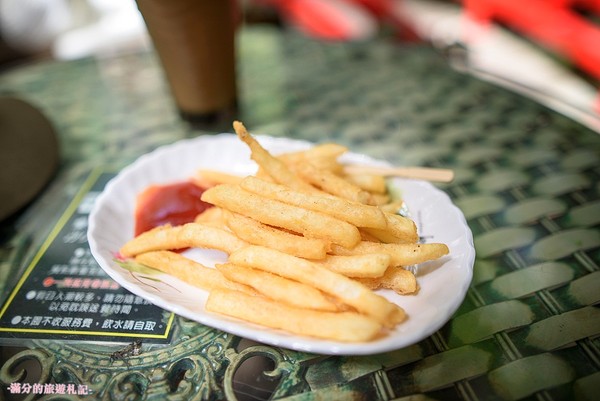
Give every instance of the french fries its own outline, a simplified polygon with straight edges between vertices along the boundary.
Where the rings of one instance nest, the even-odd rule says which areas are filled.
[[[397,324],[399,306],[391,303],[384,298],[369,290],[361,284],[344,276],[331,271],[314,263],[264,247],[248,246],[231,254],[229,260],[233,263],[240,265],[261,269],[314,287],[339,299],[346,304],[384,324]],[[276,259],[279,263],[271,263]]]
[[[418,241],[418,236],[415,224],[411,219],[401,216],[388,213],[384,213],[386,224],[384,229],[373,227],[361,227],[361,230],[375,240],[380,242],[389,243],[414,243]]]
[[[317,261],[317,263],[330,270],[348,277],[357,278],[378,278],[384,275],[390,265],[391,259],[390,255],[383,253],[375,253],[371,254],[355,255],[350,256],[328,255],[325,259]]]
[[[279,155],[278,158],[288,165],[292,170],[295,165],[302,164],[310,164],[321,170],[327,170],[339,173],[343,172],[344,167],[338,160],[338,158],[349,150],[346,147],[338,144],[330,143],[326,143],[324,144],[316,145],[306,150]]]
[[[249,286],[233,281],[228,280],[219,270],[207,267],[184,256],[178,253],[167,251],[151,251],[135,256],[136,262],[163,272],[178,278],[194,286],[210,291],[217,288],[234,290],[243,292],[250,295],[255,295],[258,293]]]
[[[219,184],[236,184],[240,182],[243,177],[238,176],[218,171],[207,169],[201,169],[196,172],[196,174],[192,177],[192,181],[201,187],[207,187]]]
[[[168,250],[181,249],[193,247],[215,249],[229,253],[242,248],[248,245],[245,241],[241,240],[230,232],[213,226],[193,222],[178,226],[161,226],[141,234],[125,244],[120,250],[120,254],[125,257],[131,257],[146,252],[160,250]]]
[[[120,250],[121,255],[180,279],[209,292],[205,307],[207,311],[299,335],[344,342],[371,341],[381,337],[408,318],[404,310],[375,291],[385,289],[404,295],[418,293],[419,285],[414,274],[402,267],[440,258],[449,253],[447,245],[439,243],[420,243],[416,225],[411,219],[397,214],[403,203],[390,197],[384,177],[371,174],[350,174],[338,160],[348,149],[338,144],[322,144],[302,151],[273,155],[248,133],[242,123],[235,121],[234,128],[238,138],[248,146],[258,169],[256,175],[240,177],[212,170],[199,170],[194,178],[198,183],[209,186],[200,198],[215,206],[197,216],[194,222],[178,226],[162,226],[141,234],[124,244]],[[173,250],[204,248],[220,250],[227,255],[227,262],[208,267],[200,264]]]
[[[237,283],[242,283],[254,289],[275,301],[279,301],[292,306],[310,309],[326,311],[337,311],[340,309],[338,305],[329,299],[319,290],[311,286],[277,275],[258,269],[228,263],[216,265],[217,270],[222,273],[225,277]]]
[[[366,316],[353,312],[326,312],[310,310],[303,308],[297,308],[278,303],[263,297],[255,297],[239,292],[223,290],[215,290],[210,293],[206,305],[207,310],[272,328],[282,330],[299,335],[346,342],[359,342],[370,341],[380,335],[382,327],[380,323]]]
[[[316,192],[316,189],[306,182],[301,179],[288,168],[285,163],[273,156],[256,141],[247,131],[241,122],[236,121],[232,124],[238,137],[247,144],[251,151],[251,158],[271,177],[278,183],[284,183],[297,190],[309,192]]]
[[[341,198],[332,196],[317,194],[308,194],[295,191],[285,186],[267,182],[252,176],[247,176],[240,182],[240,186],[244,189],[253,193],[262,195],[292,205],[309,209],[318,212],[324,213],[348,222],[358,227],[366,227],[384,229],[388,227],[388,219],[385,215],[379,208],[351,201]]]
[[[226,211],[218,207],[210,207],[205,210],[196,216],[194,222],[199,224],[208,225],[218,228],[222,228],[226,227]]]
[[[350,249],[342,247],[338,245],[332,245],[332,253],[336,255],[357,255],[377,253],[386,253],[391,257],[390,266],[409,266],[440,258],[449,253],[448,245],[437,243],[428,243],[422,244],[418,243],[400,244],[394,244],[380,243],[368,241],[361,241],[359,244]]]
[[[257,194],[249,192],[238,186],[221,184],[205,191],[200,198],[204,201],[234,212],[250,217],[263,223],[299,233],[310,238],[320,238],[342,246],[352,248],[360,241],[360,234],[357,228],[351,224],[326,214],[288,204]]]
[[[292,255],[309,259],[321,259],[325,258],[331,245],[329,241],[317,238],[311,238],[299,235],[270,226],[248,217],[236,213],[228,212],[226,219],[226,224],[238,237],[251,244],[257,245],[261,245],[276,249]]]
[[[386,181],[384,177],[378,175],[368,174],[349,174],[342,176],[348,181],[364,190],[369,192],[375,195],[385,195],[387,190],[387,185]]]
[[[418,292],[418,284],[415,277],[411,272],[400,267],[393,267],[386,270],[386,271],[382,276],[369,278],[361,277],[355,278],[360,282],[372,290],[376,290],[381,288],[390,289],[399,294],[405,295],[410,294],[414,294]]]
[[[307,163],[295,165],[295,169],[301,177],[309,183],[319,188],[324,192],[352,201],[364,204],[369,204],[371,197],[369,193],[358,186],[348,181],[331,171],[319,169],[315,166]]]

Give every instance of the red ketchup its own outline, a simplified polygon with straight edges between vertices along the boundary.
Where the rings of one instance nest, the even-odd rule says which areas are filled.
[[[135,216],[135,234],[136,236],[155,227],[166,224],[177,225],[181,225],[193,221],[198,214],[213,206],[201,200],[201,196],[205,189],[189,181],[176,183],[163,185],[153,185],[147,188],[141,193],[137,197]]]

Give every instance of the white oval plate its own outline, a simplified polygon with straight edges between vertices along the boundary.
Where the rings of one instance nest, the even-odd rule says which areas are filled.
[[[170,276],[158,272],[149,279],[146,274],[134,273],[121,267],[113,257],[124,243],[134,236],[134,210],[138,193],[151,184],[171,183],[188,179],[198,168],[208,168],[241,175],[253,174],[257,167],[251,159],[247,146],[231,133],[185,140],[163,147],[141,157],[111,180],[97,199],[89,218],[88,239],[92,254],[108,275],[126,289],[160,307],[205,325],[266,344],[307,352],[326,354],[359,355],[379,353],[405,347],[423,340],[444,325],[461,304],[470,285],[475,254],[471,232],[463,215],[446,194],[427,182],[396,179],[394,186],[399,188],[422,237],[428,242],[442,242],[449,246],[451,254],[439,260],[418,265],[417,279],[421,288],[417,295],[401,296],[385,289],[377,292],[404,308],[409,318],[382,339],[363,343],[344,343],[293,335],[208,312],[204,309],[207,293]],[[310,143],[290,139],[256,136],[260,143],[274,154],[309,148]],[[207,265],[225,261],[226,255],[217,251],[195,249],[187,252],[187,256]],[[344,159],[361,163],[382,164],[365,156],[347,153]]]

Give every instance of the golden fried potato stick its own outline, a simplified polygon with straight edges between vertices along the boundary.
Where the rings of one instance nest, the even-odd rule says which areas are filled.
[[[348,150],[345,146],[333,143],[326,143],[322,144],[318,144],[304,150],[293,152],[289,152],[276,156],[291,168],[296,164],[303,163],[309,163],[319,169],[323,169],[331,171],[335,173],[343,173],[344,166],[338,161],[339,156],[347,152]]]
[[[401,267],[390,267],[382,277],[372,278],[354,278],[372,290],[382,289],[390,289],[401,295],[415,294],[419,288],[416,278],[413,273]]]
[[[323,239],[305,237],[264,224],[258,221],[240,214],[227,211],[226,224],[238,237],[251,244],[266,246],[296,256],[308,259],[324,259],[330,247],[330,242]]]
[[[258,293],[250,287],[230,280],[224,277],[222,273],[215,269],[207,267],[184,256],[178,253],[170,251],[155,251],[140,254],[135,257],[136,262],[173,276],[193,286],[201,288],[208,291],[218,288],[229,289],[243,292],[251,295],[255,295]]]
[[[394,200],[378,206],[381,210],[387,213],[394,214],[398,214],[401,210],[405,208],[405,205],[403,200],[399,199],[398,200]]]
[[[332,247],[332,254],[337,255],[355,255],[375,253],[385,253],[391,256],[390,266],[408,266],[425,262],[431,260],[437,259],[449,253],[449,249],[446,244],[438,243],[430,243],[420,244],[416,243],[398,244],[394,244],[380,243],[368,241],[362,241],[351,249],[346,248],[333,244]]]
[[[201,187],[208,187],[216,185],[225,183],[230,184],[236,184],[240,182],[243,177],[237,175],[226,173],[220,171],[207,169],[198,169],[195,174],[191,177],[192,181]]]
[[[247,191],[238,186],[223,184],[207,189],[200,198],[204,201],[223,208],[252,218],[265,224],[286,229],[303,235],[310,238],[321,238],[346,247],[351,248],[360,241],[360,234],[355,226],[326,214],[291,205],[256,194]]]
[[[247,144],[251,152],[251,157],[259,166],[263,170],[277,182],[295,189],[301,191],[312,193],[318,192],[315,188],[303,180],[288,168],[286,164],[271,154],[252,136],[248,132],[242,123],[238,121],[234,121],[233,126],[237,135],[243,142]]]
[[[307,182],[327,193],[356,202],[369,205],[371,196],[368,192],[353,184],[332,172],[327,170],[321,170],[312,165],[307,163],[294,165],[294,170]]]
[[[194,222],[200,224],[209,225],[213,227],[224,228],[226,227],[225,211],[218,207],[210,207],[199,214],[195,217]]]
[[[397,215],[385,213],[385,217],[387,224],[386,229],[381,229],[366,227],[361,227],[362,231],[378,241],[386,243],[416,243],[419,238],[416,225],[412,219]]]
[[[361,233],[361,237],[366,241],[388,243],[407,243],[407,241],[403,241],[392,235],[389,231],[385,230],[380,230],[364,228],[359,228]],[[415,241],[411,241],[414,243]]]
[[[386,213],[387,227],[387,231],[397,238],[403,241],[408,242],[415,242],[419,240],[417,229],[414,221],[407,217],[401,216],[397,214],[392,214]]]
[[[250,322],[276,329],[280,329],[294,334],[344,342],[360,342],[371,341],[382,333],[382,325],[369,317],[353,312],[327,312],[310,310],[288,306],[268,299],[264,297],[255,297],[239,292],[224,290],[214,290],[209,295],[206,305],[206,310],[226,315]]]
[[[216,267],[227,279],[250,287],[270,299],[284,303],[288,305],[301,308],[334,312],[339,310],[337,304],[328,299],[322,292],[311,286],[295,281],[261,270],[227,263],[228,264],[218,264]]]
[[[267,182],[252,176],[248,176],[241,181],[240,186],[247,191],[295,206],[301,207],[330,215],[338,219],[346,221],[358,227],[367,227],[385,229],[388,227],[387,218],[383,212],[377,207],[355,202],[342,198],[329,195],[309,194],[295,191],[284,186]]]
[[[342,177],[362,189],[371,193],[378,194],[387,194],[387,183],[385,177],[379,175],[369,174],[347,174]]]
[[[308,148],[303,150],[284,153],[278,156],[283,158],[288,161],[293,162],[305,161],[336,160],[342,155],[348,151],[347,147],[343,145],[335,143],[324,143],[320,144],[317,144]]]
[[[379,206],[384,205],[390,202],[390,196],[387,194],[370,193],[369,203],[368,204],[376,206]]]
[[[328,255],[323,261],[314,261],[330,270],[348,277],[357,278],[375,278],[383,276],[390,265],[391,257],[387,254],[366,254],[362,255],[343,256],[339,255]]]
[[[127,242],[120,250],[120,254],[125,257],[131,257],[141,253],[159,250],[173,250],[193,247],[215,249],[230,253],[248,245],[245,241],[241,240],[229,231],[208,225],[193,222],[178,226],[161,226],[141,234]]]
[[[328,269],[315,263],[264,247],[256,246],[250,246],[230,254],[229,262],[239,265],[261,269],[314,287],[338,299],[343,303],[352,307],[358,311],[371,317],[388,327],[392,327],[404,319],[404,311],[399,307],[356,281]]]

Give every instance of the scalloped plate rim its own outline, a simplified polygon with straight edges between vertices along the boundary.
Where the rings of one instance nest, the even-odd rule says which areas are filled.
[[[449,245],[452,253],[426,274],[417,273],[421,288],[420,294],[402,297],[387,291],[378,291],[383,295],[404,307],[409,315],[409,319],[383,338],[371,342],[359,343],[343,343],[293,335],[203,311],[201,307],[207,293],[166,275],[159,275],[165,286],[164,291],[173,286],[178,286],[186,301],[178,301],[178,295],[174,293],[167,297],[129,278],[130,273],[118,265],[111,256],[132,235],[134,196],[150,182],[172,182],[183,179],[200,166],[207,167],[222,163],[227,157],[235,159],[245,157],[238,165],[227,166],[224,170],[251,173],[257,167],[249,158],[249,152],[246,147],[234,134],[223,133],[181,140],[158,148],[141,156],[111,179],[97,198],[89,216],[88,239],[92,255],[107,274],[124,288],[162,308],[205,325],[266,344],[306,352],[336,355],[366,355],[390,351],[412,345],[424,339],[442,327],[452,316],[462,302],[471,283],[475,253],[472,234],[462,213],[445,192],[424,181],[395,179],[394,183],[403,189],[411,212],[436,215],[438,219],[449,218],[457,232]],[[304,149],[312,145],[310,142],[280,137],[256,135],[257,140],[272,152]],[[225,145],[217,161],[200,157],[192,162],[181,157],[190,153],[201,156],[206,147]],[[162,171],[162,167],[168,163],[174,164],[174,155],[178,162],[185,161],[187,168],[175,174]],[[348,160],[373,164],[387,164],[364,155],[350,153],[344,156]],[[433,298],[436,302],[432,305],[426,304],[433,291],[448,291],[448,279],[456,285],[443,299]],[[127,230],[109,225],[110,213],[116,214],[126,226]],[[410,204],[409,200],[418,196],[436,204],[422,209],[422,204]],[[123,202],[125,210],[119,209],[116,201],[125,196],[129,202]],[[444,235],[445,231],[434,225],[434,235]],[[109,244],[107,232],[120,238]],[[148,171],[163,176],[147,177],[143,174]],[[191,308],[187,304],[198,305],[198,310]],[[147,182],[133,180],[140,177]],[[419,324],[411,326],[416,318]]]

